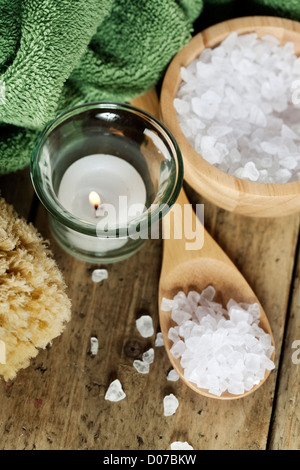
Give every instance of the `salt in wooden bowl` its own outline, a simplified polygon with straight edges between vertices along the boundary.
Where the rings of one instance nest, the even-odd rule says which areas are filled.
[[[237,178],[220,170],[206,161],[189,143],[184,135],[179,123],[174,105],[174,100],[177,96],[178,91],[182,81],[180,71],[182,67],[186,67],[193,61],[198,58],[205,48],[213,48],[217,46],[231,33],[236,31],[239,35],[256,32],[258,37],[266,35],[274,35],[282,45],[289,41],[294,43],[296,56],[300,55],[300,23],[282,18],[261,16],[240,18],[226,21],[208,28],[193,37],[190,41],[172,60],[166,72],[162,85],[160,101],[161,119],[172,133],[177,141],[182,153],[184,162],[184,178],[191,187],[205,198],[220,207],[229,211],[253,217],[272,217],[285,216],[300,211],[300,181],[276,184],[268,184],[250,181]]]

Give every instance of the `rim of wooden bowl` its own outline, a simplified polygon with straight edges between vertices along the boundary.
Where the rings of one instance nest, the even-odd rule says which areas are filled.
[[[239,35],[256,32],[259,37],[269,34],[273,35],[283,44],[291,40],[295,46],[295,53],[300,56],[300,23],[295,21],[277,17],[259,16],[253,16],[228,20],[210,27],[197,34],[178,52],[169,65],[162,84],[160,99],[160,107],[161,119],[171,132],[176,140],[182,152],[184,163],[184,179],[193,189],[212,202],[226,210],[249,216],[262,217],[275,217],[288,215],[300,211],[300,181],[277,184],[268,184],[249,181],[237,178],[222,171],[209,163],[189,144],[182,131],[178,121],[176,111],[173,103],[181,83],[180,68],[185,67],[198,57],[205,48],[212,48],[217,46],[232,32],[236,31]]]

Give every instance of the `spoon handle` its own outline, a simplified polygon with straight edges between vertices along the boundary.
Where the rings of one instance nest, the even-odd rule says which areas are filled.
[[[196,258],[209,258],[224,262],[233,266],[232,262],[206,230],[194,211],[187,197],[183,188],[182,188],[175,205],[163,220],[164,246],[164,259],[163,266],[164,274],[172,270],[178,265],[188,261],[192,261]]]

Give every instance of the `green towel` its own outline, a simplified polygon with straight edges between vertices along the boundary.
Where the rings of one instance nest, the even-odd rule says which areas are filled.
[[[129,101],[157,84],[170,60],[190,38],[193,31],[193,25],[200,28],[238,15],[262,13],[288,17],[300,20],[300,0],[202,0],[0,0],[0,174],[8,173],[28,166],[33,147],[39,133],[48,122],[65,109],[87,102],[108,100],[117,101]],[[204,4],[204,12],[198,20]],[[207,11],[210,18],[204,18]]]
[[[218,7],[225,4],[235,4],[236,10],[238,11],[238,15],[243,14],[243,8],[245,13],[246,14],[267,14],[269,15],[286,17],[297,20],[300,20],[300,0],[232,0],[204,0],[205,5],[208,7]]]
[[[82,103],[107,100],[128,101],[157,84],[170,60],[190,38],[193,31],[192,23],[199,15],[202,9],[202,0],[9,0],[0,0],[0,86],[4,93],[0,94],[0,173],[4,174],[23,168],[28,165],[35,140],[43,127],[58,114],[64,110]]]
[[[271,14],[286,17],[297,20],[300,20],[300,0],[253,0],[256,2],[264,7],[265,7],[265,12]]]

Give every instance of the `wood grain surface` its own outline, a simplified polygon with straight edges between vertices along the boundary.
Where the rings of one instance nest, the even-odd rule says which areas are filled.
[[[168,450],[174,440],[187,441],[195,450],[234,449],[300,449],[299,393],[300,365],[292,363],[293,342],[300,339],[299,304],[299,280],[300,268],[298,248],[299,214],[281,218],[250,218],[228,212],[215,206],[185,184],[186,193],[192,203],[204,203],[206,228],[241,271],[258,297],[270,321],[276,345],[276,367],[262,387],[242,400],[220,401],[198,395],[181,382],[168,382],[165,377],[172,366],[163,347],[155,348],[155,359],[148,374],[139,374],[132,365],[150,346],[154,347],[155,335],[148,339],[142,338],[136,328],[135,321],[143,312],[152,316],[156,334],[159,329],[157,305],[162,253],[162,240],[149,240],[138,253],[125,261],[107,266],[109,277],[100,284],[92,283],[91,272],[96,266],[79,261],[61,250],[50,235],[45,209],[34,202],[28,169],[0,179],[1,194],[23,215],[30,218],[45,238],[49,239],[56,260],[64,274],[72,304],[72,318],[63,334],[37,356],[27,369],[20,371],[16,379],[8,383],[0,381],[0,449],[127,450]],[[120,380],[127,396],[116,404],[103,399],[108,386],[115,377]],[[165,417],[163,413],[163,397],[171,392],[179,399],[179,407],[173,416]],[[133,103],[156,112],[157,101],[155,92],[151,92]],[[99,353],[93,358],[89,353],[91,336],[97,336],[99,343]]]

